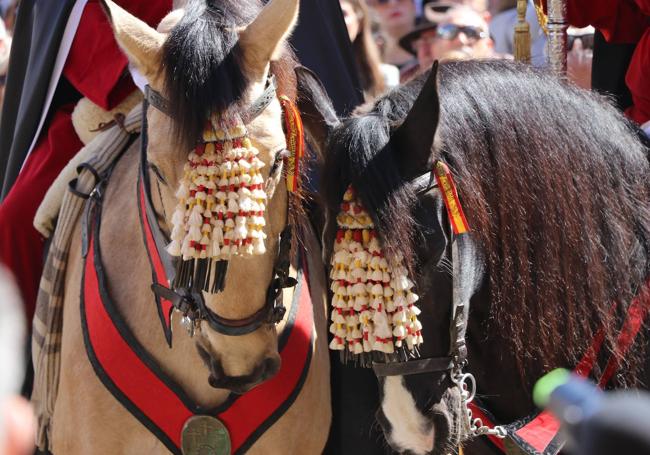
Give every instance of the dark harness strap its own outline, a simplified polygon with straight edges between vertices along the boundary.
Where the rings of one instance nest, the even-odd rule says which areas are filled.
[[[435,357],[437,358],[413,359],[400,363],[374,363],[373,368],[375,375],[379,377],[392,376],[399,376],[448,371],[452,369],[454,364],[452,357]]]
[[[262,113],[271,103],[276,97],[276,93],[277,85],[275,75],[270,75],[267,81],[266,87],[264,91],[242,115],[242,119],[244,123],[249,123]],[[169,103],[161,93],[152,88],[146,84],[144,96],[147,102],[161,112],[166,114],[167,116],[171,116]]]

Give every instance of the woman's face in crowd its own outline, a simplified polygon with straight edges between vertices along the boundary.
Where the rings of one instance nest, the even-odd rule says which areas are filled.
[[[340,5],[343,13],[346,26],[350,39],[350,41],[354,41],[358,35],[360,26],[360,21],[358,16],[355,10],[353,5],[349,2],[344,0],[340,0]]]
[[[386,30],[402,30],[413,26],[415,22],[416,12],[415,5],[413,0],[369,0],[368,3],[374,10],[377,14],[377,18],[380,23],[382,28]]]

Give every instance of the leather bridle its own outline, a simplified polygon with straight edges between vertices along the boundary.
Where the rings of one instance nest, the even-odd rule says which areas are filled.
[[[456,281],[458,274],[452,273],[453,286],[452,309],[450,325],[450,349],[447,356],[424,358],[412,358],[405,361],[400,361],[385,363],[373,362],[372,368],[378,377],[395,376],[403,376],[439,372],[451,372],[462,368],[466,365],[467,357],[467,350],[465,342],[465,336],[468,319],[468,305],[458,298],[457,285]],[[432,172],[428,172],[410,182],[418,196],[439,187]],[[458,256],[456,238],[450,230],[452,238],[450,250],[454,272],[458,270],[459,265],[457,260]]]
[[[486,435],[501,439],[507,436],[506,429],[502,426],[496,426],[490,427],[484,424],[482,420],[473,416],[472,408],[476,390],[476,380],[472,374],[463,371],[467,364],[467,349],[465,337],[468,325],[469,309],[469,300],[461,297],[460,269],[461,263],[458,248],[458,238],[451,227],[451,221],[448,220],[450,227],[449,231],[451,238],[448,248],[452,263],[452,307],[449,332],[450,336],[450,347],[447,355],[441,357],[415,358],[404,361],[385,363],[374,362],[372,367],[377,377],[398,376],[405,376],[430,373],[443,373],[448,374],[453,386],[457,388],[460,395],[463,417],[466,422],[469,436]],[[421,195],[433,189],[442,190],[437,183],[433,172],[429,172],[411,181],[417,195]]]
[[[268,286],[264,306],[252,315],[242,319],[230,319],[219,316],[207,306],[202,291],[198,286],[180,287],[174,286],[176,271],[175,262],[181,259],[172,257],[164,248],[169,242],[168,234],[164,233],[158,222],[151,195],[151,188],[148,170],[150,166],[146,157],[147,141],[147,122],[146,115],[148,106],[152,106],[166,115],[170,116],[169,103],[161,94],[150,87],[146,85],[143,112],[140,163],[140,177],[144,194],[145,216],[142,222],[147,223],[153,235],[156,251],[164,266],[166,283],[154,282],[151,287],[157,298],[169,301],[175,310],[181,313],[183,317],[182,322],[192,337],[202,321],[206,322],[213,330],[223,335],[236,336],[249,334],[265,324],[277,324],[282,320],[286,311],[282,297],[282,289],[296,286],[296,280],[289,275],[292,228],[288,224],[279,236],[272,279]],[[276,84],[274,76],[270,76],[263,94],[241,115],[243,121],[248,124],[264,111],[276,96]],[[214,291],[219,292],[224,290],[228,262],[223,260],[216,263],[216,284]],[[267,182],[267,188],[282,170],[282,159],[284,153],[276,153],[276,159],[272,166]]]

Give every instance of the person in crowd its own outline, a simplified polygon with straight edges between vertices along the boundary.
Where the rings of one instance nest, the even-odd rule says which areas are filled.
[[[413,0],[368,0],[368,5],[374,14],[374,17],[378,24],[381,38],[382,56],[385,63],[391,64],[397,66],[401,72],[407,71],[417,64],[412,54],[404,50],[399,44],[399,39],[410,31],[415,27],[416,19],[416,6]]]
[[[16,16],[17,9],[20,2],[20,0],[0,0],[0,11],[2,15],[6,28],[11,35],[13,32]]]
[[[569,77],[577,86],[586,89],[591,89],[592,85],[591,83],[594,40],[594,28],[589,26],[584,28],[568,27],[568,40],[567,69]]]
[[[49,186],[68,161],[82,148],[83,144],[73,124],[72,113],[81,97],[85,97],[103,111],[114,109],[132,97],[136,89],[128,71],[128,62],[116,43],[109,22],[99,2],[84,2],[80,0],[59,0],[55,2],[31,0],[21,0],[13,40],[13,50],[7,78],[7,94],[3,107],[0,128],[0,171],[4,170],[0,208],[0,261],[11,270],[17,281],[25,305],[27,320],[31,320],[35,306],[43,259],[43,240],[32,224],[35,213]],[[120,0],[116,2],[154,27],[172,8],[172,0],[156,0],[145,2],[134,0]],[[60,52],[57,42],[73,41],[66,55],[63,44]],[[78,22],[77,27],[66,27],[69,18],[74,16]],[[55,62],[64,68],[60,75],[54,70]],[[53,33],[39,33],[46,28]]]
[[[11,37],[5,27],[4,21],[0,18],[0,105],[1,107],[4,97],[4,93],[9,61],[9,57],[11,45]]]
[[[381,63],[379,50],[372,34],[370,16],[365,0],[341,0],[340,3],[348,33],[351,41],[357,70],[366,100],[373,99],[382,93],[387,86],[393,86],[399,84],[399,71],[395,66]]]
[[[36,424],[31,406],[19,393],[24,373],[24,359],[25,323],[18,291],[8,270],[0,264],[0,364],[2,368],[0,372],[0,455],[26,455],[34,452],[34,440]]]
[[[455,4],[443,4],[431,3],[424,6],[426,20],[418,28],[402,37],[400,44],[403,48],[416,56],[421,70],[427,70],[435,60],[471,58],[488,58],[494,56],[492,42],[487,32],[488,26],[482,15],[468,6]]]
[[[500,54],[513,55],[514,51],[514,32],[517,21],[517,0],[500,0],[493,5],[492,17],[489,24],[489,33],[494,43],[494,51]],[[547,65],[546,40],[546,36],[542,28],[539,23],[533,0],[528,0],[528,5],[526,13],[526,20],[529,24],[531,37],[531,63],[535,66],[541,67]]]
[[[427,19],[423,18],[419,25],[413,30],[405,35],[400,39],[399,43],[402,48],[416,57],[417,65],[409,74],[405,75],[405,79],[409,79],[420,72],[430,67],[436,59],[435,55],[432,51],[432,42],[436,39],[437,33],[437,28],[438,24]]]
[[[450,6],[437,9],[434,4],[430,4],[425,7],[425,15],[428,20],[438,24],[435,39],[431,40],[431,51],[435,58],[442,59],[451,52],[460,52],[470,58],[489,58],[494,56],[494,46],[488,32],[488,26],[484,14],[477,11],[470,6],[454,4]]]
[[[480,14],[488,21],[490,17],[489,4],[488,0],[424,0],[422,4],[423,15],[426,8],[428,4],[430,9],[432,7],[437,9],[446,5],[453,5],[451,4],[468,6],[475,11]]]

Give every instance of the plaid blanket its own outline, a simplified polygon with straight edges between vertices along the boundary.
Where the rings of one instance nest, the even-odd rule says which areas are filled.
[[[49,440],[50,420],[53,414],[59,384],[64,288],[68,256],[72,235],[77,226],[85,201],[67,190],[68,181],[74,176],[78,165],[85,161],[101,174],[108,168],[127,145],[132,134],[139,134],[141,126],[142,106],[140,103],[124,119],[100,134],[80,151],[62,172],[53,185],[38,212],[34,224],[39,231],[52,239],[41,279],[33,323],[32,352],[35,374],[32,400],[38,421],[37,446],[42,450],[49,450]],[[95,178],[88,170],[81,170],[77,177],[76,187],[78,191],[88,194],[94,188]]]

